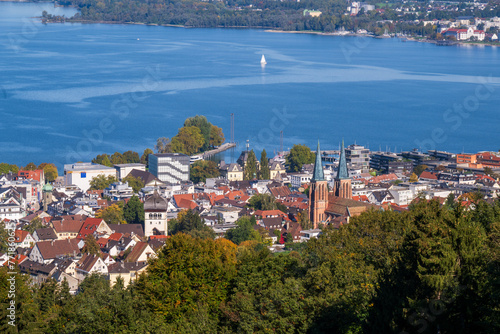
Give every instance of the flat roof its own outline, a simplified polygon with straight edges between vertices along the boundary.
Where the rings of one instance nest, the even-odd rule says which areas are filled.
[[[65,164],[64,167],[64,171],[79,171],[100,170],[104,170],[115,171],[115,169],[111,167],[104,166],[104,165],[89,163],[75,163],[73,164]]]
[[[182,157],[186,157],[190,158],[189,156],[181,153],[159,153],[155,154],[150,154],[158,157],[177,157],[181,156]]]
[[[128,163],[126,164],[115,164],[114,166],[115,168],[118,167],[122,168],[127,167],[143,167],[147,166],[145,164],[137,163]]]

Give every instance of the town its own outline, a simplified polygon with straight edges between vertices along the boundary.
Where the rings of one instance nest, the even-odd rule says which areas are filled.
[[[21,272],[31,277],[32,284],[40,284],[51,278],[60,283],[67,281],[71,294],[76,294],[82,281],[90,274],[103,274],[113,286],[119,276],[128,285],[146,271],[150,259],[155,258],[167,239],[177,232],[189,233],[193,231],[210,238],[226,238],[237,244],[254,239],[276,253],[319,236],[326,225],[335,228],[348,224],[351,218],[370,210],[405,212],[416,200],[438,200],[441,205],[458,204],[465,207],[473,206],[474,197],[493,202],[500,193],[500,156],[499,152],[455,153],[432,150],[424,153],[416,149],[402,152],[374,151],[357,144],[345,146],[343,140],[338,150],[322,151],[319,144],[313,150],[303,145],[296,145],[289,151],[281,151],[268,160],[264,150],[259,162],[249,144],[234,163],[202,161],[200,155],[191,156],[180,153],[146,153],[141,164],[137,152],[133,163],[111,163],[108,155],[98,156],[107,165],[88,162],[78,162],[64,165],[64,175],[58,176],[52,165],[36,166],[32,164],[15,172],[11,171],[0,175],[0,218],[5,226],[15,230],[15,252],[7,251],[7,237],[2,238],[1,262],[6,266],[16,264]],[[197,172],[201,167],[211,171],[205,174]],[[111,157],[113,161],[121,154],[117,152]]]

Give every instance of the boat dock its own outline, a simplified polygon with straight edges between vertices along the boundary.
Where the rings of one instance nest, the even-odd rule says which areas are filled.
[[[212,150],[207,151],[202,154],[202,159],[207,159],[211,157],[216,154],[223,152],[231,148],[237,147],[235,143],[226,143],[219,146],[219,147]]]

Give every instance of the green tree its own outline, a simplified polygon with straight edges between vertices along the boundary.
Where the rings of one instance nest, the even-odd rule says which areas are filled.
[[[246,164],[244,168],[244,179],[247,180],[252,180],[256,178],[257,178],[258,171],[257,164],[257,160],[255,154],[253,150],[251,150],[248,154],[248,156]]]
[[[148,165],[148,163],[149,155],[154,153],[152,149],[146,148],[144,151],[142,157],[141,155],[140,163],[145,164],[147,167]]]
[[[23,230],[25,230],[29,232],[32,235],[36,229],[44,228],[45,227],[43,224],[42,220],[38,217],[32,219],[28,225],[23,226]]]
[[[100,209],[96,214],[96,218],[100,218],[104,220],[107,224],[123,224],[127,222],[124,217],[124,213],[122,208],[118,205],[116,204],[112,204],[112,205],[105,208]]]
[[[23,169],[24,170],[30,170],[32,171],[37,169],[37,166],[32,162],[28,163]]]
[[[110,160],[113,165],[119,164],[123,164],[126,163],[126,162],[122,154],[118,152],[115,152],[111,157],[111,159]]]
[[[193,127],[198,128],[203,138],[200,148],[204,151],[207,150],[210,145],[211,136],[212,124],[208,122],[205,116],[195,115],[197,116],[186,119],[184,123],[184,128]],[[217,134],[214,134],[214,141],[217,141]],[[181,128],[177,136],[180,134],[183,128]],[[198,151],[194,152],[195,153]],[[187,154],[190,155],[192,154]]]
[[[127,203],[124,208],[124,210],[123,215],[127,223],[132,224],[143,224],[144,222],[145,217],[144,210],[144,206],[137,196],[134,195]]]
[[[214,161],[199,160],[194,163],[190,165],[190,180],[196,184],[200,182],[206,182],[206,178],[214,178],[220,176],[219,169]]]
[[[161,137],[157,139],[157,142],[155,146],[155,151],[156,149],[157,153],[167,153],[171,152],[171,142],[169,138],[163,137]]]
[[[54,164],[48,163],[42,163],[36,168],[39,169],[43,169],[45,178],[47,181],[52,182],[58,177],[58,172],[57,168]]]
[[[113,183],[117,182],[118,181],[115,176],[110,175],[108,176],[102,175],[104,174],[100,174],[96,176],[91,179],[90,184],[90,190],[103,190],[108,187]]]
[[[172,234],[180,233],[181,232],[185,233],[202,238],[207,238],[214,239],[215,235],[214,231],[206,225],[204,219],[201,218],[198,213],[190,209],[179,212],[177,219],[170,221],[169,228]]]
[[[248,202],[247,206],[255,209],[256,210],[273,210],[278,209],[277,206],[275,199],[272,195],[268,194],[254,194],[248,201]]]
[[[102,155],[97,155],[93,160],[92,158],[92,162],[98,164],[110,167],[113,167],[113,165],[110,160],[110,158],[108,154],[100,154]]]
[[[84,240],[85,244],[81,251],[86,254],[95,255],[100,255],[100,247],[93,235],[94,234],[87,234],[87,235]]]
[[[263,151],[261,153],[260,162],[260,166],[259,179],[264,180],[269,180],[270,178],[270,173],[267,155],[267,154],[264,148]]]
[[[416,166],[413,171],[417,176],[420,176],[424,170],[425,171],[428,167],[428,166],[424,164],[423,164]]]
[[[238,245],[243,242],[249,240],[254,240],[262,242],[262,238],[258,231],[253,228],[256,226],[256,221],[254,216],[250,217],[246,216],[242,216],[236,221],[237,227],[232,229],[228,230],[225,237],[229,240]]]
[[[182,153],[188,155],[192,155],[199,152],[203,146],[205,142],[204,138],[198,127],[194,126],[190,126],[181,128],[176,136],[172,138],[171,147],[171,151],[175,153]]]
[[[211,125],[210,135],[209,146],[211,147],[215,147],[219,146],[223,144],[225,140],[224,135],[222,129],[214,125]]]
[[[126,164],[127,163],[138,163],[140,162],[140,158],[138,153],[130,150],[123,153],[123,158]]]
[[[2,174],[6,174],[10,172],[16,173],[19,171],[19,167],[18,166],[5,163],[0,163],[0,175]]]
[[[286,158],[286,161],[288,165],[289,170],[293,172],[299,172],[304,164],[314,163],[315,159],[315,154],[311,151],[309,147],[301,144],[295,144],[292,148]]]
[[[181,232],[169,238],[159,253],[157,258],[152,261],[147,269],[147,274],[140,277],[137,284],[137,291],[145,297],[147,305],[158,315],[162,317],[164,322],[174,324],[199,321],[200,315],[204,319],[217,323],[220,313],[220,306],[225,302],[232,287],[231,282],[237,273],[236,246],[227,240],[222,238],[215,240],[194,238]],[[217,332],[216,328],[202,330],[202,332]],[[201,309],[203,314],[198,313]]]
[[[130,187],[132,187],[133,191],[136,193],[137,193],[145,186],[143,181],[141,178],[132,176],[133,175],[129,175],[126,177],[121,181],[126,182],[127,182]]]

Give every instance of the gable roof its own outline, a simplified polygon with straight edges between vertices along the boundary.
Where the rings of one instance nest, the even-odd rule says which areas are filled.
[[[82,258],[78,261],[77,265],[77,269],[81,270],[88,273],[93,267],[100,258],[100,257],[96,255],[84,254],[83,254]]]
[[[115,234],[130,234],[134,233],[136,235],[140,237],[144,236],[143,226],[140,224],[109,224],[110,229],[114,231],[116,233],[114,233],[108,238],[114,240],[119,240],[119,238],[117,239],[115,238],[119,237]]]
[[[100,218],[87,218],[83,224],[78,234],[77,238],[80,239],[85,239],[86,236],[95,232],[99,226],[104,220]]]
[[[79,253],[80,249],[78,248],[78,244],[79,240],[75,239],[68,239],[66,240],[42,241],[36,243],[35,247],[37,247],[41,254],[44,260],[53,259],[59,256],[69,255],[71,256]]]
[[[20,243],[24,242],[24,240],[28,237],[29,233],[28,231],[22,230],[15,230],[15,243]]]
[[[39,240],[39,241],[48,240],[54,240],[58,238],[53,228],[39,228],[41,229],[36,229],[35,232]]]
[[[139,257],[142,255],[149,245],[145,242],[138,242],[133,248],[131,252],[130,252],[125,260],[125,262],[134,262],[138,261]]]
[[[133,177],[141,179],[144,184],[146,185],[152,182],[157,182],[158,186],[159,185],[164,183],[156,177],[156,176],[149,172],[136,169],[132,169],[127,176],[133,176]]]

